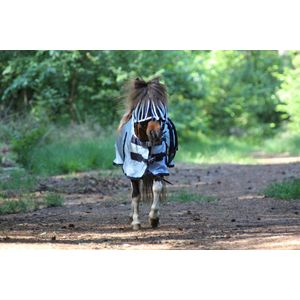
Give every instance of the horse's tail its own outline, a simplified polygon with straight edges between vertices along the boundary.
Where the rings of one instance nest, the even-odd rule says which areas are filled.
[[[153,198],[153,176],[148,174],[143,176],[141,187],[141,193],[142,201],[147,202],[151,202]],[[167,196],[166,183],[162,180],[163,189],[162,190],[161,199],[159,200],[164,201],[165,201]]]

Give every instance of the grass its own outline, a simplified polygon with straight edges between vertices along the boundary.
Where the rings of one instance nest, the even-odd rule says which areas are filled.
[[[60,194],[54,193],[46,193],[43,198],[37,198],[29,194],[25,194],[18,198],[0,198],[0,215],[18,213],[22,213],[34,211],[39,209],[42,207],[55,207],[62,206],[64,201],[64,197]]]
[[[38,209],[39,206],[37,202],[31,199],[27,198],[24,198],[15,200],[9,199],[5,199],[0,205],[0,215],[7,214],[18,213],[32,211]]]
[[[47,193],[45,197],[44,196],[44,201],[47,207],[53,207],[62,206],[64,201],[64,199],[62,195],[57,193]]]
[[[25,120],[22,126],[18,122],[14,122],[4,127],[8,129],[14,128],[10,134],[4,135],[0,132],[0,140],[3,135],[5,143],[0,142],[0,159],[6,161],[11,161],[14,166],[21,165],[34,174],[39,175],[59,175],[98,169],[113,169],[115,134],[115,129],[102,129],[96,122],[92,122],[83,124],[63,126],[50,123],[41,125],[36,123],[32,124]],[[0,121],[0,127],[4,126]]]
[[[91,122],[91,124],[70,125],[62,128],[52,124],[47,131],[47,136],[41,138],[38,143],[31,144],[31,139],[26,136],[25,143],[28,146],[26,160],[26,166],[34,175],[59,175],[92,170],[113,170],[112,162],[115,155],[114,145],[115,141],[114,129],[102,129]],[[279,133],[274,137],[264,140],[260,138],[211,136],[196,135],[195,139],[180,143],[178,152],[175,158],[175,162],[179,162],[209,164],[224,163],[247,164],[253,164],[258,163],[258,156],[254,157],[254,153],[265,154],[277,154],[300,155],[300,136],[295,133],[291,133],[287,131],[284,133]],[[6,156],[12,160],[16,154],[10,152]],[[22,142],[19,146],[19,152],[24,153]],[[7,145],[1,144],[2,149]]]
[[[299,133],[291,133],[287,131],[277,135],[277,136],[271,139],[271,138],[266,140],[263,145],[262,149],[267,153],[274,154],[278,154],[283,153],[291,155],[300,155],[300,137]]]
[[[114,137],[90,138],[82,138],[78,137],[71,140],[70,139],[55,141],[43,146],[33,149],[31,161],[30,163],[32,172],[36,174],[45,175],[49,175],[64,174],[82,171],[86,171],[96,169],[108,169],[112,168],[112,162],[114,158]]]
[[[37,196],[34,192],[36,190],[38,183],[38,179],[36,176],[32,175],[21,169],[14,170],[0,173],[0,215],[6,214],[17,213],[22,213],[36,210],[42,207],[51,207],[64,205],[63,204],[64,199],[62,195],[55,193],[47,193],[41,196]]]
[[[210,196],[202,195],[197,193],[193,193],[187,190],[183,190],[179,191],[171,193],[170,197],[170,201],[181,202],[190,202],[194,201],[207,202],[213,202],[217,200],[218,199],[214,196]]]
[[[11,191],[17,194],[28,192],[35,189],[36,185],[37,185],[37,181],[36,177],[26,172],[25,170],[21,169],[17,169],[8,172],[2,173],[0,171],[0,191]]]
[[[251,163],[255,162],[255,159],[251,157],[251,152],[255,150],[257,147],[253,141],[240,139],[232,137],[227,138],[219,137],[215,137],[209,138],[205,137],[200,140],[196,142],[195,141],[183,143],[180,147],[176,159],[178,161],[190,163]]]
[[[295,179],[293,180],[287,180],[280,183],[273,183],[266,187],[264,191],[263,191],[266,196],[269,197],[286,200],[296,199],[300,199],[300,179]]]
[[[202,137],[198,140],[182,143],[184,144],[179,145],[179,150],[176,157],[176,161],[191,163],[211,164],[220,163],[256,164],[258,161],[253,154],[258,152],[259,153],[267,155],[282,155],[282,154],[294,156],[300,155],[300,135],[296,133],[283,132],[264,140],[258,140],[246,138],[228,137]]]

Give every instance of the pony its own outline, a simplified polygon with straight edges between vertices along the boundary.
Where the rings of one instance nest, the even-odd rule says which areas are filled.
[[[168,116],[167,107],[168,102],[167,89],[165,85],[161,83],[159,78],[155,78],[147,82],[142,79],[137,78],[130,83],[126,98],[127,109],[120,122],[117,132],[118,133],[115,145],[116,155],[114,162],[115,165],[121,165],[124,173],[131,181],[132,195],[130,221],[133,230],[138,230],[142,227],[139,217],[139,205],[141,200],[151,202],[151,208],[149,214],[149,222],[152,228],[158,227],[160,220],[160,202],[166,198],[166,183],[170,183],[164,177],[169,175],[168,168],[175,166],[173,161],[178,147],[177,134],[175,126]]]

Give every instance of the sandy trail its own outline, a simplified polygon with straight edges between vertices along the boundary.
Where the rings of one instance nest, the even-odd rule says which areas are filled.
[[[168,179],[174,184],[168,187],[171,195],[185,190],[193,194],[198,194],[215,197],[216,201],[196,201],[182,202],[168,201],[162,205],[160,228],[153,230],[146,221],[150,205],[143,204],[141,208],[142,229],[137,232],[131,230],[128,221],[130,206],[128,180],[120,174],[102,177],[96,172],[81,174],[73,178],[65,179],[61,177],[52,178],[43,184],[44,189],[61,191],[65,193],[65,203],[63,207],[41,209],[31,213],[0,216],[0,249],[24,248],[71,249],[300,249],[300,200],[286,201],[267,198],[261,192],[268,183],[300,176],[300,165],[297,160],[284,158],[272,157],[257,165],[200,165],[178,164]]]

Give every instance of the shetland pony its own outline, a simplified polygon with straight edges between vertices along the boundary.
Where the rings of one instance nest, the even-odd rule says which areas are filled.
[[[156,228],[159,224],[160,216],[160,203],[166,196],[166,191],[165,186],[167,181],[164,177],[169,175],[168,168],[174,166],[173,162],[178,146],[176,129],[172,121],[168,118],[167,105],[167,90],[165,85],[159,82],[159,78],[155,78],[147,82],[138,78],[131,83],[126,99],[127,109],[120,122],[118,130],[118,135],[115,146],[116,150],[116,157],[113,164],[122,165],[124,174],[131,180],[132,192],[132,209],[130,217],[132,229],[137,231],[141,226],[139,218],[139,204],[141,200],[151,201],[151,208],[149,214],[149,222],[152,228]]]

